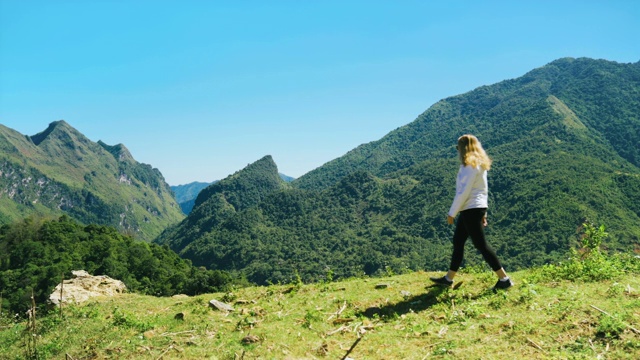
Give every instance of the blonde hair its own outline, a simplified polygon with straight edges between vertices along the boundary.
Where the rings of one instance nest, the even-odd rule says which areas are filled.
[[[480,142],[474,135],[467,134],[462,136],[458,140],[458,145],[457,147],[461,162],[465,166],[470,165],[474,167],[480,167],[485,170],[490,170],[492,161],[487,155]]]

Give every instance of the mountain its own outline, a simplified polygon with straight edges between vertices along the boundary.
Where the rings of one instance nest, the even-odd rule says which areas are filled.
[[[94,143],[63,120],[51,123],[45,131],[32,136],[25,136],[14,130],[0,125],[0,223],[7,223],[34,214],[58,216],[66,214],[86,224],[92,223],[113,226],[122,231],[128,232],[141,239],[149,241],[158,236],[164,228],[179,221],[184,217],[161,173],[149,165],[136,162],[124,145],[109,146],[101,141]]]
[[[175,195],[177,201],[183,213],[188,215],[192,210],[195,203],[195,200],[200,191],[210,185],[216,182],[216,181],[210,183],[202,182],[194,182],[187,184],[175,186],[170,186]]]
[[[373,142],[363,145],[282,187],[264,188],[259,201],[252,201],[240,209],[230,205],[226,198],[244,198],[242,192],[228,186],[224,197],[218,192],[202,191],[197,202],[216,204],[191,214],[181,223],[192,225],[163,235],[162,241],[196,264],[215,269],[242,271],[250,280],[260,284],[292,281],[298,277],[306,281],[321,280],[329,270],[336,278],[412,270],[448,268],[453,228],[445,223],[446,215],[455,190],[455,175],[459,165],[455,149],[457,137],[468,132],[477,135],[495,162],[489,176],[490,188],[488,238],[507,269],[525,268],[563,259],[580,240],[580,228],[586,222],[605,224],[610,235],[604,246],[610,251],[640,251],[640,80],[640,63],[623,64],[602,60],[565,58],[557,60],[522,76],[439,101],[410,123]],[[467,251],[467,265],[484,263],[474,251]]]
[[[171,186],[172,191],[174,192],[176,199],[180,206],[184,214],[188,215],[192,210],[195,204],[195,201],[200,191],[208,186],[217,182],[215,181],[210,183],[200,182],[193,182],[188,184],[175,186]],[[280,178],[286,182],[292,182],[295,178],[279,173]]]
[[[216,182],[216,181],[208,183],[206,182],[194,182],[187,184],[175,186],[170,186],[175,195],[176,201],[180,203],[191,200],[195,200],[195,199],[201,190]]]
[[[201,190],[194,203],[193,209],[187,218],[175,226],[169,228],[163,232],[156,242],[169,245],[173,250],[179,251],[184,249],[192,239],[196,239],[207,235],[207,233],[221,224],[236,213],[241,212],[261,202],[268,194],[286,187],[286,182],[279,176],[276,165],[271,156],[266,156],[238,172]]]
[[[295,180],[295,178],[289,176],[281,173],[279,173],[280,178],[286,182],[291,182]]]
[[[357,170],[366,170],[377,176],[382,176],[411,166],[425,160],[450,158],[454,152],[455,140],[465,132],[473,133],[481,137],[486,148],[512,143],[525,132],[553,124],[546,121],[551,117],[562,117],[566,130],[595,137],[594,141],[606,147],[637,168],[640,164],[640,134],[637,130],[640,122],[639,97],[637,93],[640,70],[640,62],[632,64],[620,64],[603,60],[563,58],[532,71],[519,78],[505,81],[489,86],[483,86],[468,93],[441,100],[419,116],[415,121],[394,131],[377,141],[362,145],[342,156],[306,174],[294,181],[296,187],[313,189],[324,188],[334,184],[342,177]]]

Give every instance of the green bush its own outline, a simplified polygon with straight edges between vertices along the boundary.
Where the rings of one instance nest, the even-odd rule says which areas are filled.
[[[143,332],[153,329],[155,325],[147,321],[143,321],[139,320],[130,314],[123,313],[119,308],[115,308],[113,312],[113,325],[128,328],[134,329],[142,333]]]
[[[619,338],[622,333],[623,333],[627,326],[623,320],[620,315],[616,314],[613,315],[603,314],[600,317],[598,324],[596,328],[596,335],[607,339],[614,338]]]
[[[528,279],[530,282],[559,280],[582,281],[594,282],[604,280],[611,280],[617,278],[625,273],[640,273],[640,259],[636,256],[618,253],[611,255],[606,254],[601,248],[603,242],[608,236],[603,224],[596,228],[590,221],[583,224],[583,233],[581,237],[581,242],[582,248],[579,250],[572,249],[568,261],[555,264],[548,264],[532,270]]]

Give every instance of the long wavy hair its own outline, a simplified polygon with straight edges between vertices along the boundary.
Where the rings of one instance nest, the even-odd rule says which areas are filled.
[[[489,170],[493,161],[488,157],[479,140],[473,135],[467,134],[462,136],[458,140],[458,144],[457,148],[461,162],[464,166],[470,165],[474,167],[480,167],[485,170]]]

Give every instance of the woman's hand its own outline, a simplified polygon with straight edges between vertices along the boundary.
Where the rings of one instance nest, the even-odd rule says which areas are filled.
[[[450,225],[454,223],[454,217],[448,216],[447,219],[448,224],[450,224]]]
[[[487,216],[485,215],[482,220],[482,223],[483,227],[487,227],[488,223],[487,218]]]

